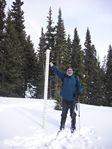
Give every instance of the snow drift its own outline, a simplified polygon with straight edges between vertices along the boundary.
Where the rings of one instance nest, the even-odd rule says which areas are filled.
[[[112,134],[112,121],[111,117],[112,113],[112,108],[104,107],[100,107],[81,104],[81,115],[80,120],[78,116],[77,117],[77,129],[72,135],[70,132],[70,117],[68,113],[68,115],[66,123],[66,127],[64,131],[62,131],[57,137],[57,134],[59,127],[61,111],[58,111],[54,110],[55,101],[51,100],[47,100],[47,108],[45,122],[45,126],[44,130],[42,127],[43,109],[43,100],[31,99],[9,98],[2,98],[1,96],[0,101],[0,149],[111,149],[112,147],[112,140],[111,142]],[[79,121],[80,123],[80,128],[79,125]]]

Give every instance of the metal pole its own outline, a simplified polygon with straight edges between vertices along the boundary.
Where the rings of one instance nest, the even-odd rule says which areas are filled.
[[[79,136],[80,134],[80,102],[78,102],[78,113],[79,125]]]
[[[48,93],[48,85],[49,71],[49,64],[50,54],[50,50],[46,50],[46,60],[45,73],[45,77],[44,90],[44,100],[43,113],[43,128],[45,128],[45,124],[46,112],[47,101]]]

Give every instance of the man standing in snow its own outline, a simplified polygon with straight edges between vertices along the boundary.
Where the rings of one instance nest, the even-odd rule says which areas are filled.
[[[62,110],[60,126],[60,130],[63,130],[64,129],[67,116],[68,111],[70,108],[71,124],[71,132],[73,133],[76,128],[76,119],[75,106],[78,101],[79,96],[81,91],[81,86],[80,81],[78,76],[74,76],[73,73],[74,73],[72,68],[70,67],[67,68],[66,73],[65,73],[62,71],[51,62],[50,61],[50,65],[52,70],[54,74],[58,76],[61,80],[62,82],[61,93],[60,93],[62,97]]]

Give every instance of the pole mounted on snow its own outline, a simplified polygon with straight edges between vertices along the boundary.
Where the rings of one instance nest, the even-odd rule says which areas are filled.
[[[46,112],[47,101],[48,93],[48,86],[49,72],[49,65],[50,55],[50,51],[48,48],[46,51],[46,60],[45,73],[45,77],[44,90],[44,100],[43,113],[43,128],[45,128],[45,124]]]
[[[79,99],[78,106],[78,113],[79,125],[79,136],[80,134],[80,101]]]

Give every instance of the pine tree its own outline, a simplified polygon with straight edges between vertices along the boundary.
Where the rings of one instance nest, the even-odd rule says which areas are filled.
[[[21,63],[22,63],[19,51],[20,50],[17,50],[21,48],[21,44],[18,38],[17,33],[14,27],[14,23],[13,25],[12,20],[11,12],[9,9],[8,14],[8,16],[6,22],[6,35],[5,40],[6,46],[5,46],[7,53],[5,55],[6,59],[5,63],[6,75],[6,84],[7,84],[6,88],[7,96],[14,96],[18,97],[21,96],[22,88],[22,78]]]
[[[33,44],[29,35],[26,39],[25,50],[24,49],[25,55],[25,82],[27,83],[25,83],[27,86],[27,88],[31,88],[33,91],[34,86],[35,88],[35,92],[34,90],[35,94],[33,95],[32,96],[32,97],[36,97],[36,92],[37,78],[37,71],[36,73],[37,69],[36,71],[37,63],[37,58],[36,54],[34,50]]]
[[[81,49],[80,39],[78,33],[77,28],[75,28],[74,32],[74,36],[72,44],[72,48],[71,65],[74,70],[76,76],[77,75],[78,75],[81,81],[81,85],[82,83],[85,89],[83,94],[83,98],[80,98],[81,102],[83,99],[83,103],[84,102],[86,94],[86,79],[85,77],[86,75],[84,63],[84,53]]]
[[[55,32],[55,27],[53,27],[52,15],[52,11],[50,6],[49,11],[49,16],[47,16],[48,21],[46,22],[48,22],[47,29],[46,34],[45,32],[46,44],[46,49],[50,49],[51,50],[51,54],[52,56],[52,51],[54,47],[54,41],[55,43],[54,39],[55,40],[54,30]]]
[[[106,70],[107,68],[106,73],[106,84],[105,82],[106,88],[106,98],[107,104],[108,106],[112,106],[112,47],[110,44],[109,47],[107,58],[107,63],[106,68],[107,66]]]
[[[100,105],[101,93],[100,86],[101,88],[100,84],[101,85],[99,74],[100,70],[100,66],[96,56],[96,50],[94,45],[92,45],[91,41],[91,37],[89,29],[87,29],[85,44],[85,50],[84,48],[85,54],[85,67],[87,74],[86,79],[87,77],[87,103],[96,105]]]
[[[21,42],[23,42],[21,41],[25,39],[25,33],[24,28],[25,30],[24,21],[24,15],[23,17],[24,13],[23,10],[21,8],[24,3],[20,0],[15,0],[15,3],[14,1],[12,7],[11,11],[13,19],[13,22],[16,32],[17,30],[18,36]]]
[[[74,32],[74,36],[72,44],[72,58],[70,59],[72,59],[71,63],[73,68],[75,69],[75,73],[81,77],[82,77],[82,73],[83,69],[82,71],[83,67],[82,69],[83,61],[83,57],[84,59],[83,55],[83,51],[81,50],[81,46],[79,36],[77,30],[77,28],[75,28]]]
[[[66,65],[65,61],[66,59],[66,54],[67,46],[66,37],[64,25],[64,20],[63,22],[62,16],[61,9],[59,9],[58,21],[56,27],[56,31],[55,46],[54,48],[55,52],[55,63],[63,70],[65,70],[67,65],[69,64]],[[55,94],[54,96],[57,101],[57,108],[60,104],[60,84],[61,86],[60,81],[56,76],[55,78],[55,82],[54,80],[55,88]]]
[[[17,67],[21,67],[19,68],[21,71],[21,81],[20,79],[21,85],[21,91],[20,96],[23,97],[25,96],[25,92],[27,88],[27,83],[25,79],[25,73],[26,75],[25,70],[25,54],[26,38],[26,34],[24,28],[25,30],[24,21],[24,15],[23,17],[24,13],[23,10],[21,8],[24,3],[20,0],[15,0],[15,2],[13,2],[12,8],[11,10],[12,22],[17,33],[18,38],[20,43],[20,45],[17,49],[17,51],[19,55],[19,61],[20,65]]]
[[[5,90],[4,86],[5,80],[5,66],[4,65],[5,59],[4,54],[5,56],[5,32],[4,34],[5,26],[5,11],[6,1],[4,0],[0,0],[0,95],[3,95]]]
[[[5,21],[5,11],[6,1],[4,0],[0,0],[0,45],[3,38],[4,40],[4,35]]]
[[[44,78],[45,64],[45,56],[46,48],[45,44],[46,46],[46,41],[44,32],[43,31],[43,27],[41,30],[41,35],[39,44],[38,57],[38,72],[37,87],[37,97],[39,98],[43,98],[44,94]]]
[[[87,101],[88,99],[87,103],[90,103],[92,96],[91,98],[92,92],[92,86],[91,88],[93,80],[92,79],[93,72],[91,71],[93,71],[93,67],[94,67],[92,63],[93,61],[92,62],[93,58],[93,54],[91,42],[91,38],[89,29],[87,29],[86,38],[85,45],[86,49],[84,49],[85,53],[85,67],[87,74],[86,79],[87,77],[87,83],[86,81],[87,87]]]
[[[66,56],[64,56],[65,61],[66,65],[71,66],[72,56],[72,44],[71,39],[69,34],[67,40],[67,45]]]
[[[107,71],[106,67],[107,61],[107,57],[105,54],[104,59],[102,65],[100,74],[100,78],[102,82],[102,86],[101,87],[103,92],[102,93],[102,105],[105,105],[103,106],[108,105],[107,102],[108,104],[106,97],[106,69]]]
[[[106,91],[105,81],[106,83],[105,78],[105,72],[103,68],[104,67],[101,67],[99,73],[100,82],[99,87],[100,85],[100,105],[101,105],[105,106],[107,103],[105,95]]]
[[[54,46],[55,40],[55,27],[53,26],[52,13],[51,6],[49,9],[49,15],[47,17],[48,21],[47,19],[48,26],[47,24],[47,30],[45,34],[46,42],[46,49],[50,49],[50,60],[54,62],[55,56]],[[51,99],[53,95],[52,96],[53,92],[52,94],[53,86],[53,78],[54,78],[51,72],[50,70],[49,80],[49,84],[48,95]]]
[[[55,60],[56,64],[60,66],[61,66],[64,70],[66,66],[65,66],[64,62],[64,58],[66,51],[67,48],[66,37],[64,25],[64,21],[62,19],[62,13],[60,8],[59,10],[58,21],[56,27],[56,36],[55,40],[56,38],[55,43]]]
[[[93,83],[94,89],[93,87],[94,91],[93,89],[94,100],[94,104],[99,105],[104,105],[104,88],[103,77],[103,73],[101,68],[100,67],[100,63],[97,57],[97,53],[95,48],[93,44],[92,46],[94,53],[94,62],[93,60],[94,66],[94,76],[93,74],[94,78],[93,77],[94,81],[94,85]]]

